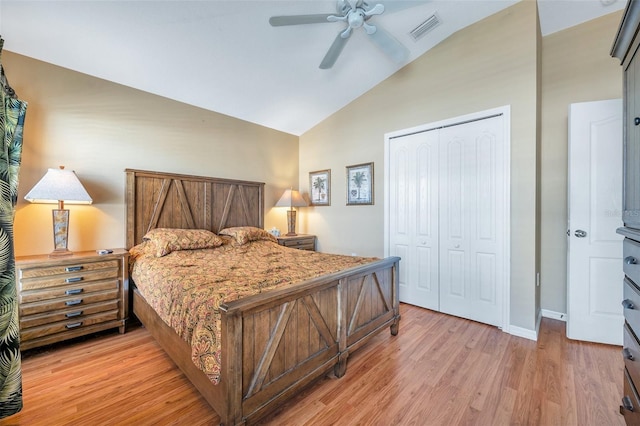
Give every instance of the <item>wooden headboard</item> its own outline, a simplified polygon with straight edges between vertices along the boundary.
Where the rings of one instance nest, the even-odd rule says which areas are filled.
[[[162,227],[168,228],[207,229],[217,233],[223,228],[237,226],[254,226],[262,228],[264,224],[264,183],[138,170],[126,169],[126,244],[128,248],[140,243],[144,235],[151,229]]]

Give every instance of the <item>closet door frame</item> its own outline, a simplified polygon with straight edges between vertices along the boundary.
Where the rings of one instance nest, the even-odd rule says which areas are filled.
[[[430,123],[386,133],[384,137],[384,251],[385,257],[390,255],[390,210],[391,206],[390,199],[390,150],[393,139],[411,134],[424,132],[436,129],[454,126],[498,116],[503,116],[504,148],[503,175],[505,179],[502,189],[504,198],[504,242],[503,283],[502,330],[509,333],[510,305],[510,195],[510,149],[511,143],[510,120],[510,105],[504,106]]]

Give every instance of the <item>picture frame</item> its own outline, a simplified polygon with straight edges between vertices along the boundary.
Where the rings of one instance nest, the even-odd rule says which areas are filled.
[[[374,162],[346,166],[347,192],[347,205],[374,205]]]
[[[331,206],[331,172],[330,168],[325,170],[314,171],[309,173],[309,190],[310,206]]]

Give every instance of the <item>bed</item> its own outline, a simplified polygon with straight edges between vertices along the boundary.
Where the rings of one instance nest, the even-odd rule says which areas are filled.
[[[374,260],[296,282],[235,300],[225,300],[219,307],[220,371],[216,381],[193,362],[191,345],[181,338],[147,302],[134,280],[131,303],[135,315],[218,414],[223,425],[254,423],[319,378],[331,372],[340,378],[346,373],[348,356],[388,326],[392,335],[397,335],[399,326],[398,271],[399,257]],[[144,236],[154,229],[205,229],[216,234],[224,229],[251,227],[262,229],[264,225],[264,183],[126,169],[126,236],[127,248],[141,245]]]

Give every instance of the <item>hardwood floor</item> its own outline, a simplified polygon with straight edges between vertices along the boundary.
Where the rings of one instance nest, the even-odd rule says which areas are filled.
[[[402,304],[399,336],[382,333],[350,357],[346,375],[340,379],[324,377],[262,422],[267,425],[623,425],[624,421],[618,410],[622,393],[623,363],[619,347],[566,340],[564,323],[543,318],[538,342],[511,336],[496,328]],[[135,327],[125,334],[105,333],[97,337],[26,352],[22,358],[24,406],[21,413],[0,421],[0,425],[213,425],[220,420],[143,328]]]

